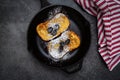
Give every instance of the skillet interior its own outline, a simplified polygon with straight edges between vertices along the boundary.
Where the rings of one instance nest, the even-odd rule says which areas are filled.
[[[90,26],[88,22],[79,12],[72,8],[67,6],[61,5],[54,5],[46,7],[43,9],[35,16],[30,24],[28,31],[27,39],[28,41],[28,49],[41,61],[49,65],[57,67],[64,67],[70,65],[79,61],[80,60],[82,60],[86,53],[89,47],[90,43]],[[81,40],[81,42],[80,47],[69,53],[71,54],[66,58],[68,59],[63,59],[55,61],[50,55],[49,57],[45,44],[45,42],[39,37],[38,36],[36,32],[36,27],[38,24],[47,20],[49,15],[48,16],[49,12],[50,12],[56,8],[60,8],[59,7],[61,8],[61,12],[67,15],[67,16],[70,20],[70,27],[69,29],[74,31],[77,35],[78,34]]]

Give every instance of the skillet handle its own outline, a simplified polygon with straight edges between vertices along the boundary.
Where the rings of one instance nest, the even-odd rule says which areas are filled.
[[[62,68],[60,69],[67,73],[72,74],[70,73],[74,73],[78,71],[82,68],[82,64],[83,60],[82,58],[81,60],[74,64],[70,66]]]
[[[46,0],[40,0],[41,4],[41,8],[43,8],[47,6],[52,5]]]

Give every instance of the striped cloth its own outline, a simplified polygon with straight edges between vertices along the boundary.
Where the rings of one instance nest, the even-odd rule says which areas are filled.
[[[83,7],[83,9],[84,9],[90,14],[97,17],[98,23],[97,21],[98,35],[98,41],[99,49],[98,47],[99,54],[100,54],[107,65],[110,71],[112,71],[115,66],[120,62],[120,0],[74,0]]]

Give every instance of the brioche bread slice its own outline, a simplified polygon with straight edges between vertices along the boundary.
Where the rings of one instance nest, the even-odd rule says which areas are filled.
[[[57,38],[52,40],[49,42],[48,41],[48,46],[47,46],[49,54],[54,58],[56,59],[60,59],[61,58],[66,54],[71,51],[72,51],[80,46],[80,40],[79,36],[72,31],[66,31],[62,33],[60,37]]]
[[[39,36],[45,41],[47,41],[51,40],[59,35],[64,31],[68,29],[66,28],[68,28],[70,23],[68,17],[67,19],[67,15],[66,17],[63,13],[59,13],[57,14],[51,19],[37,25],[36,30]]]

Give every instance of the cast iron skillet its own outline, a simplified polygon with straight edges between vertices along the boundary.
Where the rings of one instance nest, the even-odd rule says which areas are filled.
[[[89,47],[90,41],[90,26],[87,20],[76,10],[70,7],[63,5],[49,5],[49,3],[45,0],[41,1],[42,5],[41,3],[42,8],[39,13],[35,16],[31,22],[29,27],[27,36],[29,37],[27,37],[28,43],[28,47],[29,51],[35,55],[40,61],[48,65],[55,67],[57,67],[67,72],[71,73],[76,71],[80,69],[81,68],[83,59]],[[67,59],[54,60],[49,54],[45,45],[46,45],[46,42],[41,39],[36,32],[36,27],[38,24],[47,20],[51,12],[52,12],[52,14],[56,13],[55,10],[56,9],[58,9],[59,8],[61,9],[57,12],[59,12],[63,13],[69,18],[70,22],[69,30],[71,30],[75,32],[80,37],[81,41],[80,47],[69,53],[69,57],[68,55]]]

